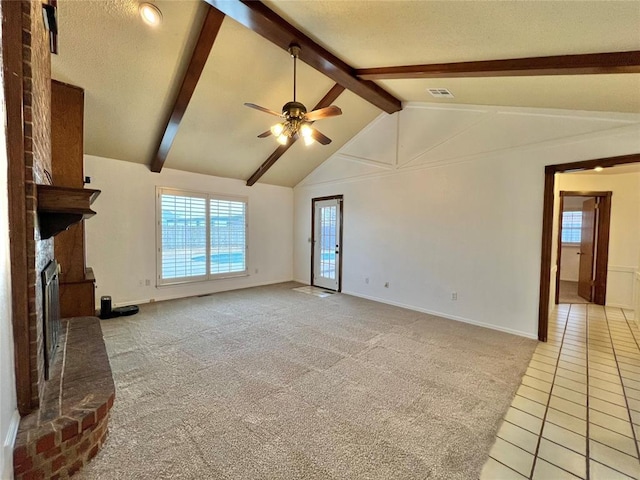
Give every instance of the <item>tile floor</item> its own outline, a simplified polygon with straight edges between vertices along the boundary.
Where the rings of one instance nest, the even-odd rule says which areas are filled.
[[[293,290],[299,292],[313,295],[322,298],[330,296],[334,294],[335,292],[324,289],[319,287],[311,286],[305,286],[301,287],[293,288]]]
[[[560,304],[549,320],[548,342],[539,344],[510,408],[498,432],[496,440],[481,474],[481,480],[515,479],[591,479],[595,480],[640,479],[640,334],[630,311],[590,304]]]

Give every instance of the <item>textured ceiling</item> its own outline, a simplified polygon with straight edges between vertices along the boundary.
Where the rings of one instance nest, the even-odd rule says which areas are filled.
[[[382,1],[266,1],[267,5],[344,61],[357,68],[408,64],[447,62],[633,50],[640,50],[640,1],[484,2]],[[139,21],[136,0],[79,1],[59,0],[60,55],[52,57],[52,77],[85,88],[85,153],[149,165],[208,5],[198,1],[155,1],[163,13],[163,24],[155,30]],[[278,146],[273,139],[255,138],[273,123],[274,117],[243,107],[244,102],[253,102],[277,111],[292,97],[292,61],[287,53],[229,18],[225,19],[166,162],[166,167],[246,180]],[[640,74],[619,75],[417,80],[389,80],[377,82],[403,101],[518,106],[640,113]],[[294,144],[260,181],[292,187],[372,121],[381,111],[346,90],[336,101],[345,115],[316,123],[316,127],[334,140],[330,146]],[[334,84],[331,80],[300,62],[298,97],[310,110]],[[456,98],[436,101],[425,91],[429,87],[448,87]]]

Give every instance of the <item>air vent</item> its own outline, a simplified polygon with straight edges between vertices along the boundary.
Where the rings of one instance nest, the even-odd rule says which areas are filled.
[[[433,97],[438,98],[454,98],[454,96],[448,89],[444,88],[429,88],[428,91]]]

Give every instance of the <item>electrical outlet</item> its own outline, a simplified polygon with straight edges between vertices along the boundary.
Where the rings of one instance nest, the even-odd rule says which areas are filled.
[[[259,272],[259,270],[257,267],[254,272],[256,274],[260,273]]]
[[[369,277],[366,277],[365,279],[365,283],[368,284],[369,284]]]
[[[149,286],[151,285],[150,283],[150,279],[145,279],[145,286]]]
[[[452,292],[451,295],[451,300],[453,301],[457,301],[458,297],[458,296],[457,292]]]
[[[385,282],[384,286],[385,288],[389,288],[389,282]]]

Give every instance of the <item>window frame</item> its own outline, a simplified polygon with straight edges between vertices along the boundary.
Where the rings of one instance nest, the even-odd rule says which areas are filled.
[[[164,187],[156,186],[156,287],[162,287],[196,283],[213,280],[249,276],[249,198],[245,196],[223,194],[208,192],[201,192],[170,187]],[[205,257],[206,261],[205,274],[167,279],[162,279],[162,260],[163,256],[162,241],[162,195],[170,195],[205,199],[205,232],[206,246]],[[211,253],[212,249],[211,240],[211,200],[217,200],[244,203],[244,270],[211,274]]]
[[[578,213],[580,214],[580,219],[582,222],[582,210],[563,210],[561,216],[561,245],[564,246],[575,247],[581,245],[581,240],[577,242],[566,242],[562,240],[562,236],[564,235],[566,231],[579,230],[574,228],[565,228],[564,223],[564,215],[567,213],[575,214]],[[580,239],[581,237],[581,227],[580,230]]]

